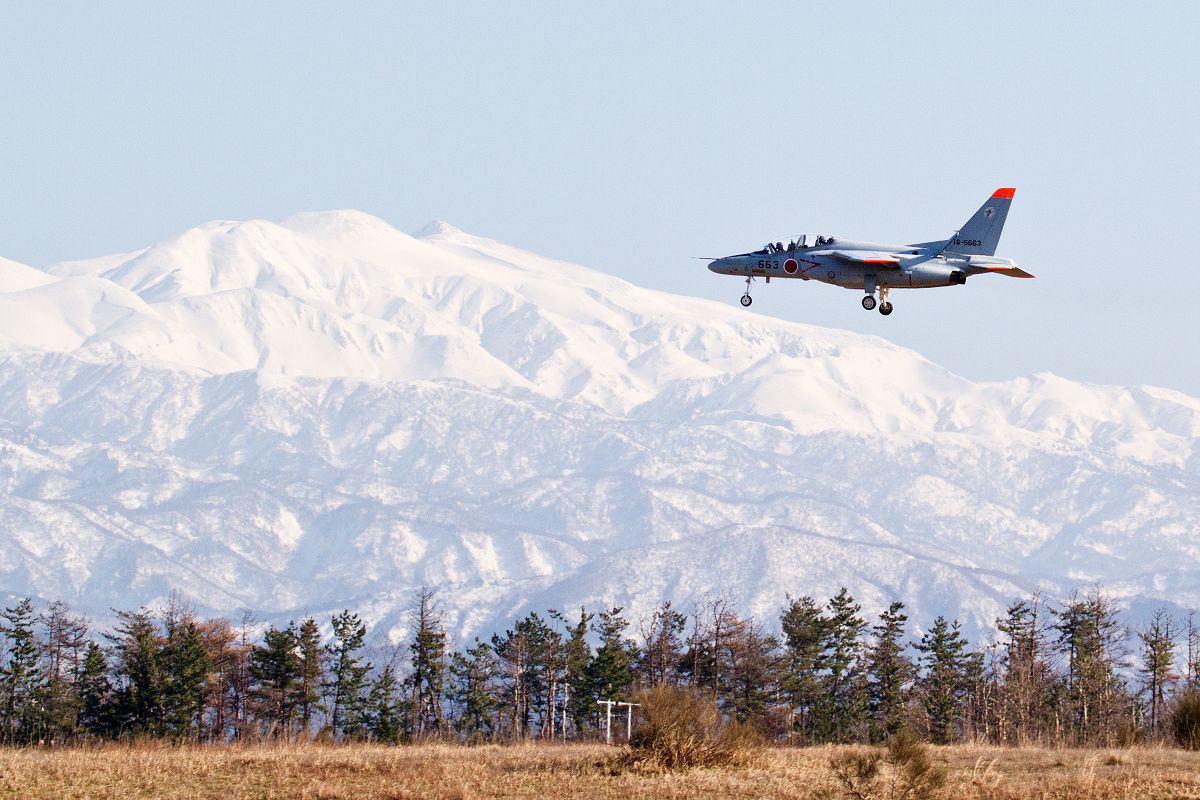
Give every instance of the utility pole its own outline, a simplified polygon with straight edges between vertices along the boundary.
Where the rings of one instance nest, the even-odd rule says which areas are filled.
[[[618,704],[617,701],[605,700],[600,700],[599,703],[606,706],[606,722],[605,726],[606,732],[606,744],[611,744],[611,726],[612,706]]]
[[[632,707],[642,705],[639,703],[621,702],[617,705],[627,706],[627,729],[626,742],[628,743],[631,737]]]

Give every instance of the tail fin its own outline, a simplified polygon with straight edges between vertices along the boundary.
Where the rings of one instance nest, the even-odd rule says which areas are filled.
[[[946,244],[945,251],[961,254],[994,256],[1015,190],[1014,188],[999,188]]]

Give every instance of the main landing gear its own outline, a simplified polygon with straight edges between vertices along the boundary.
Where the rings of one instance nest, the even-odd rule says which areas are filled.
[[[879,286],[880,301],[878,305],[879,311],[882,315],[886,316],[891,314],[893,310],[893,306],[888,299],[889,289],[885,286]],[[864,309],[870,311],[875,309],[877,304],[876,299],[873,294],[868,294],[862,300],[862,305]]]
[[[751,284],[753,277],[751,276],[746,278],[746,289],[745,294],[741,297],[740,302],[743,307],[749,307],[752,303],[752,299],[750,293]]]

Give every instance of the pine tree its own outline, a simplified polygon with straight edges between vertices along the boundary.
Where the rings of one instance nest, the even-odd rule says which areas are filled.
[[[1147,707],[1148,714],[1147,727],[1152,734],[1160,734],[1166,716],[1167,694],[1178,680],[1178,676],[1173,672],[1176,646],[1175,638],[1179,633],[1179,628],[1165,607],[1157,610],[1151,620],[1137,633],[1142,645],[1139,671],[1143,679],[1143,692],[1148,702]]]
[[[243,610],[240,615],[239,624],[233,644],[229,647],[229,661],[226,675],[227,691],[227,712],[221,715],[227,719],[234,740],[239,740],[250,734],[251,678],[249,672],[249,659],[254,646],[251,640],[251,633],[256,623],[251,611]]]
[[[1082,595],[1075,593],[1064,608],[1057,613],[1059,621],[1053,628],[1059,633],[1058,646],[1067,659],[1067,671],[1062,702],[1075,738],[1082,742],[1101,742],[1107,746],[1118,740],[1117,721],[1131,719],[1131,701],[1124,681],[1117,671],[1117,667],[1128,654],[1126,643],[1130,635],[1128,628],[1119,621],[1114,604],[1103,596],[1098,587]]]
[[[397,679],[392,663],[387,663],[371,684],[367,702],[367,717],[371,738],[384,743],[393,744],[399,743],[402,733],[404,706],[401,697],[401,682]]]
[[[360,654],[365,640],[366,628],[357,615],[345,610],[342,614],[332,619],[333,639],[326,647],[330,667],[327,678],[326,689],[330,711],[330,726],[334,734],[354,738],[364,734],[366,701],[366,675],[370,672],[371,664],[363,662]]]
[[[111,716],[111,686],[108,679],[108,666],[102,650],[95,642],[89,642],[83,659],[81,673],[75,687],[77,698],[78,715],[76,722],[77,727],[90,737],[107,738],[114,733]]]
[[[904,603],[893,602],[887,611],[881,614],[879,624],[873,627],[876,639],[867,656],[868,691],[871,720],[870,738],[875,742],[882,742],[890,739],[905,727],[909,687],[915,671],[912,661],[904,655],[905,645],[902,641],[907,616],[903,613]]]
[[[695,604],[693,616],[693,629],[687,640],[687,650],[681,664],[681,671],[697,689],[708,690],[714,698],[720,695],[729,678],[727,654],[730,636],[740,627],[741,622],[727,598],[722,597],[709,598]]]
[[[814,741],[817,735],[816,716],[822,690],[823,681],[820,670],[830,623],[814,600],[807,596],[795,599],[788,596],[788,605],[784,610],[780,620],[784,641],[781,687],[788,700],[793,720],[789,734],[793,731],[799,735],[802,745]]]
[[[974,660],[968,649],[968,642],[962,634],[959,622],[948,623],[943,616],[937,616],[933,626],[916,646],[923,654],[920,688],[927,721],[929,737],[934,744],[947,744],[955,739],[964,710],[964,703],[971,687]]]
[[[589,675],[594,695],[600,699],[625,700],[634,681],[632,667],[635,648],[634,642],[624,636],[628,623],[621,615],[621,607],[614,607],[609,610],[600,612],[598,622],[593,623],[593,630],[599,637],[600,643],[589,667]]]
[[[165,636],[158,655],[162,678],[163,723],[165,731],[176,741],[195,741],[200,735],[200,717],[204,704],[205,684],[211,669],[211,662],[198,624],[191,609],[179,605],[173,601],[164,618]]]
[[[446,666],[446,635],[442,625],[442,619],[433,590],[423,586],[418,592],[415,599],[415,607],[410,617],[414,632],[410,647],[411,661],[411,671],[407,681],[410,692],[410,729],[416,738],[435,736],[442,734],[444,685]]]
[[[996,627],[1004,637],[1000,667],[1002,682],[995,712],[996,736],[1000,741],[1011,744],[1022,744],[1044,741],[1049,734],[1052,712],[1050,702],[1054,693],[1055,675],[1049,660],[1050,646],[1046,639],[1045,604],[1036,593],[1029,601],[1019,601],[1009,606],[1005,618],[996,620]]]
[[[492,634],[491,647],[496,656],[499,669],[501,692],[500,701],[507,710],[507,736],[512,739],[524,739],[529,734],[530,700],[531,649],[528,632],[519,623],[511,630],[506,630],[504,635]]]
[[[500,704],[493,691],[492,685],[497,676],[497,665],[495,656],[489,644],[481,641],[476,636],[473,647],[469,647],[462,653],[456,652],[452,655],[450,668],[451,684],[451,698],[459,710],[455,720],[455,728],[470,741],[493,737],[497,729],[494,719],[494,713]]]
[[[46,612],[37,616],[44,634],[39,638],[40,662],[39,671],[42,677],[38,692],[39,724],[45,728],[42,737],[51,742],[61,742],[76,733],[79,708],[75,685],[79,680],[87,637],[88,624],[85,618],[72,615],[67,604],[60,601],[53,601]]]
[[[251,695],[257,715],[263,726],[264,731],[271,739],[290,739],[292,722],[295,712],[300,671],[300,660],[297,650],[297,636],[294,622],[282,630],[270,625],[264,633],[262,646],[254,646],[250,653],[248,669],[251,680]]]
[[[1189,609],[1187,621],[1186,640],[1186,660],[1184,682],[1184,688],[1188,691],[1200,691],[1200,627],[1197,623],[1195,609]]]
[[[320,630],[314,618],[308,616],[301,623],[297,633],[297,646],[299,658],[299,672],[295,689],[301,735],[307,738],[311,736],[313,723],[320,708],[321,689],[324,679],[324,662]]]
[[[635,670],[638,682],[649,687],[677,683],[680,678],[680,665],[684,657],[683,633],[686,629],[687,619],[685,615],[673,610],[671,601],[664,601],[653,613],[649,621],[641,626],[641,637],[644,644],[635,662]]]
[[[7,640],[6,659],[0,671],[0,733],[7,744],[22,744],[34,741],[38,720],[38,698],[41,691],[43,678],[38,668],[38,649],[34,629],[34,616],[31,598],[25,598],[14,606],[5,608],[0,614],[0,631]]]
[[[779,642],[751,619],[738,619],[731,627],[722,659],[728,663],[722,687],[722,704],[740,721],[754,720],[759,728],[767,728],[770,707],[777,694],[779,683]]]
[[[115,658],[114,671],[117,681],[115,712],[119,729],[123,734],[161,736],[165,729],[164,685],[160,659],[162,640],[156,623],[150,613],[144,608],[137,612],[114,611],[119,620],[113,632],[105,635],[112,643]]]
[[[563,677],[567,711],[577,734],[586,730],[590,722],[596,719],[598,710],[590,676],[594,653],[586,638],[594,616],[581,607],[578,621],[573,625],[568,625],[564,619],[559,617],[567,628],[567,637],[564,644]]]
[[[236,645],[237,635],[226,618],[214,618],[197,623],[200,640],[210,667],[209,674],[203,684],[200,735],[202,740],[223,741],[236,733],[229,714],[233,701],[233,679],[238,657]]]
[[[862,637],[868,625],[858,614],[862,607],[855,603],[846,588],[842,587],[838,595],[829,601],[828,624],[820,663],[825,673],[819,704],[818,727],[822,739],[840,743],[864,739],[867,708],[865,679],[860,662],[863,645]]]

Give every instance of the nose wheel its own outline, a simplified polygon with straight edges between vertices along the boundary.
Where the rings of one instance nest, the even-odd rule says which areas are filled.
[[[750,293],[751,284],[753,277],[751,276],[746,278],[746,289],[745,294],[741,297],[740,302],[743,307],[749,307],[752,303],[752,299]]]

